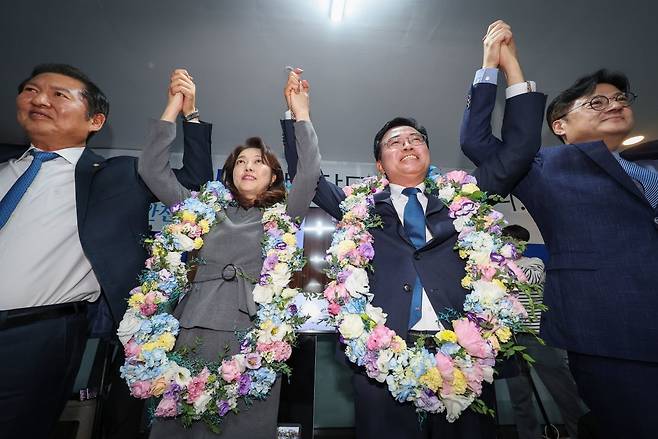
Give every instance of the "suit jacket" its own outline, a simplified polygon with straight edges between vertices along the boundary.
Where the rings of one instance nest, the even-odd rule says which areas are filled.
[[[425,213],[427,226],[432,233],[433,239],[417,250],[409,240],[391,201],[389,190],[375,195],[375,211],[382,217],[383,227],[370,230],[374,238],[375,255],[373,260],[374,272],[370,274],[370,291],[374,294],[373,305],[382,307],[388,315],[387,325],[403,338],[407,336],[412,290],[418,274],[435,311],[440,315],[449,309],[459,312],[463,310],[463,301],[467,291],[461,287],[461,280],[465,274],[465,265],[453,248],[457,237],[448,210],[438,198],[430,195]],[[503,129],[505,141],[497,152],[498,161],[478,169],[474,174],[483,190],[502,195],[508,194],[512,187],[512,183],[522,175],[521,163],[533,156],[539,148],[542,122],[541,116],[524,119],[524,123],[506,124]],[[342,215],[338,204],[346,197],[342,190],[321,176],[314,203],[339,220]],[[527,108],[543,108],[545,96],[532,92],[507,101],[508,112],[523,114]],[[296,167],[294,136],[289,135],[293,130],[291,121],[282,121],[286,157],[291,178]],[[520,163],[512,175],[508,175],[501,163]]]
[[[79,235],[84,253],[89,260],[101,287],[101,298],[90,313],[105,315],[109,311],[115,323],[120,320],[127,306],[126,299],[130,290],[138,285],[137,278],[143,268],[147,253],[141,241],[149,234],[148,214],[150,203],[158,201],[138,175],[137,168],[138,158],[122,156],[105,159],[86,147],[75,168],[76,205]],[[213,177],[210,149],[211,124],[184,123],[185,142],[183,168],[176,170],[177,177],[182,184],[191,189],[195,189]],[[7,146],[0,150],[0,162],[19,157],[26,150],[25,146]],[[104,333],[110,330],[103,319],[98,319],[91,333]]]
[[[541,335],[552,345],[579,353],[635,360],[658,361],[658,323],[655,318],[658,302],[656,283],[658,279],[658,212],[652,208],[634,182],[621,167],[602,141],[542,148],[529,163],[530,168],[513,192],[526,206],[541,232],[550,256],[547,266],[547,278],[544,291],[545,303],[549,309],[541,318]],[[464,115],[461,140],[463,151],[476,165],[485,166],[498,146],[491,139],[490,120],[495,98],[495,89],[474,89],[470,107]],[[640,154],[625,152],[627,158],[658,159],[658,152],[655,148]],[[506,112],[505,119],[519,117]]]

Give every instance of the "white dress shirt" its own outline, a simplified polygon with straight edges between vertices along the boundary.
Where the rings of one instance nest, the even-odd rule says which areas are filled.
[[[75,167],[84,150],[84,146],[54,151],[61,156],[43,163],[39,172],[0,232],[0,310],[4,310],[97,299],[100,293],[100,285],[82,248],[78,232],[75,187]],[[32,163],[33,157],[29,152],[33,146],[20,157],[0,164],[0,200]]]
[[[440,323],[424,288],[422,289],[422,311],[421,319],[410,329],[420,331],[436,331],[443,329]],[[391,200],[401,222],[404,226],[404,210],[409,198],[401,192],[405,187],[393,183],[389,184],[391,195]],[[428,200],[424,192],[426,184],[422,183],[416,186],[421,191],[416,195],[422,207],[424,212],[426,211]],[[430,241],[432,238],[431,232],[425,226],[426,242]]]

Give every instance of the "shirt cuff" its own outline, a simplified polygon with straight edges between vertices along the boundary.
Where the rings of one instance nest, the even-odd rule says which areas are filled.
[[[293,119],[293,115],[291,110],[288,110],[284,112],[283,120],[289,120]]]
[[[473,83],[473,85],[480,83],[487,83],[497,85],[498,69],[494,68],[483,68],[476,71]]]
[[[536,92],[536,83],[533,81],[527,81],[515,84],[514,84],[506,88],[506,100],[516,96],[527,93],[532,92]]]

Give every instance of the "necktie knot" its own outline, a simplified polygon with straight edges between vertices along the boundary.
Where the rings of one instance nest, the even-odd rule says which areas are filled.
[[[409,188],[405,188],[402,190],[402,194],[407,195],[405,196],[410,197],[414,196],[415,197],[420,190],[418,188],[414,187],[407,187]]]
[[[46,152],[33,150],[32,149],[31,154],[34,158],[34,160],[37,160],[41,162],[44,162],[55,159],[55,158],[59,157],[59,154],[52,152]]]

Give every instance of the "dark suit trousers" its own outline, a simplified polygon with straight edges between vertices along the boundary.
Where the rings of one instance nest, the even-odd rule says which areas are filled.
[[[569,365],[578,387],[581,397],[591,410],[598,424],[602,439],[619,439],[623,438],[642,439],[655,439],[658,435],[658,422],[656,415],[658,408],[658,363],[644,362],[587,355],[569,352]]]
[[[56,318],[48,319],[0,330],[0,439],[31,438],[48,438],[64,407],[65,403],[69,399],[85,346],[87,329],[87,319],[84,312]]]
[[[355,392],[355,413],[356,439],[461,439],[492,439],[496,437],[495,423],[493,418],[476,413],[467,408],[456,422],[450,423],[445,419],[445,413],[428,416],[421,426],[414,407],[411,403],[398,403],[390,394],[385,384],[380,384],[364,375],[356,372],[351,379]],[[495,399],[493,385],[484,384],[482,398],[492,409]]]

